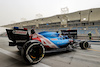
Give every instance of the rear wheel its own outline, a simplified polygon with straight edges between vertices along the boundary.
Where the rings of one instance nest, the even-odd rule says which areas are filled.
[[[22,53],[22,55],[25,60],[28,64],[35,64],[39,62],[43,59],[45,52],[44,45],[43,47],[42,43],[38,42],[34,42],[32,43],[30,42],[26,44],[23,46]]]

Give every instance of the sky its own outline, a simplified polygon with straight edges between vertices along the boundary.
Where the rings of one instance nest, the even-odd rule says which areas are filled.
[[[69,13],[77,11],[89,9],[94,8],[100,8],[100,0],[0,0],[0,26],[14,23],[24,21],[20,18],[25,18],[27,20],[32,20],[36,18],[36,14],[40,14],[39,13],[43,15],[43,17],[47,17],[59,14],[61,14],[61,8],[68,7],[69,11]]]

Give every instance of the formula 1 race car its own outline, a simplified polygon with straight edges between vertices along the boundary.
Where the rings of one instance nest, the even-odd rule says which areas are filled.
[[[22,29],[17,28],[19,27],[14,27],[14,29],[6,29],[8,37],[12,42],[9,42],[9,46],[17,46],[17,47],[21,52],[21,54],[27,63],[31,64],[35,64],[41,61],[43,58],[46,52],[53,51],[59,51],[68,50],[72,50],[75,48],[73,47],[77,47],[73,44],[77,43],[72,39],[68,38],[67,36],[63,36],[56,32],[49,32],[45,31],[38,33],[37,33],[33,30],[31,30],[31,35],[29,35],[29,32],[26,28]],[[89,43],[85,41],[83,41],[79,43],[79,46],[83,49],[87,49],[89,47]]]

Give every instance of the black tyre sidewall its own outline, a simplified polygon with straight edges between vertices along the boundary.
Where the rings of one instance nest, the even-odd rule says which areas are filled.
[[[30,46],[35,43],[43,44],[39,42],[30,42],[26,43],[23,47],[22,52],[21,50],[21,54],[26,62],[29,64],[35,64],[41,61],[43,58],[39,61],[35,63],[31,63],[27,58],[26,56],[26,52],[29,47]],[[45,53],[46,52],[42,53],[45,54]],[[44,47],[43,48],[44,50]]]

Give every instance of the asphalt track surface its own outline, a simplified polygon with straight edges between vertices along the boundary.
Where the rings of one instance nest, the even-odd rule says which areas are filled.
[[[50,53],[46,54],[44,58],[40,63],[33,65],[29,65],[24,62],[23,58],[22,58],[20,53],[16,47],[17,46],[13,47],[9,47],[8,44],[8,39],[5,37],[0,37],[0,67],[100,67],[100,45],[92,44],[92,48],[87,50],[82,50],[79,48],[78,47],[75,51],[71,52],[62,52]]]

